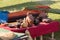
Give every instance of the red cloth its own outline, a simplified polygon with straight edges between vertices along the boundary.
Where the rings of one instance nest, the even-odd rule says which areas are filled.
[[[59,23],[59,29],[60,27],[60,21]]]
[[[59,22],[51,22],[51,23],[47,25],[43,25],[43,24],[36,26],[38,27],[30,28],[28,29],[31,35],[31,37],[35,38],[33,37],[39,37],[37,36],[43,35],[48,33],[55,32],[59,30],[59,29],[58,25],[59,27]]]
[[[48,24],[46,22],[46,25],[42,24],[37,25],[39,26],[34,26],[27,29],[25,28],[15,29],[17,28],[12,28],[1,26],[0,27],[0,28],[4,28],[8,30],[10,30],[16,32],[25,32],[25,30],[29,30],[30,34],[32,38],[37,37],[41,35],[47,34],[48,33],[55,32],[59,30],[59,26],[58,28],[59,24],[59,22],[53,21],[55,22],[52,22]]]
[[[48,9],[51,7],[47,6],[41,6],[39,5],[35,7],[39,8],[43,8]]]
[[[19,28],[21,29],[12,28],[5,26],[7,27],[1,26],[0,28],[2,28],[15,32],[19,32],[20,34],[20,32],[24,33],[26,29],[27,28]]]

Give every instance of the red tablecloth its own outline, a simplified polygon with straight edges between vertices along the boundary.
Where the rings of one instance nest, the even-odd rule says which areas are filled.
[[[38,26],[34,26],[29,28],[28,29],[24,28],[19,29],[6,27],[0,26],[0,28],[4,28],[15,32],[25,32],[25,30],[29,30],[30,34],[32,38],[37,37],[41,35],[47,34],[48,33],[55,32],[59,30],[59,26],[58,28],[59,24],[59,22],[53,21],[55,22],[52,22],[48,24],[44,25],[45,24],[39,24]]]
[[[20,32],[24,33],[26,29],[27,28],[21,28],[19,29],[15,28],[11,28],[6,26],[6,27],[3,26],[1,27],[0,28],[2,28],[15,32],[19,32],[20,34]]]
[[[48,33],[55,32],[59,30],[59,26],[58,28],[59,24],[59,22],[52,22],[46,25],[40,24],[42,25],[38,25],[38,27],[30,28],[28,29],[30,33],[33,38],[36,37],[37,37],[41,35],[47,34]]]
[[[60,21],[59,23],[59,29],[60,27]]]

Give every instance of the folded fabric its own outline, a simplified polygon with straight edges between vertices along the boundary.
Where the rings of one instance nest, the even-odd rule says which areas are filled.
[[[1,32],[0,30],[0,38],[3,40],[9,40],[13,39],[16,35],[13,33],[15,32],[13,32],[0,28]]]
[[[18,33],[14,32],[1,28],[0,29],[0,40],[18,40],[23,39],[29,37],[24,33]]]

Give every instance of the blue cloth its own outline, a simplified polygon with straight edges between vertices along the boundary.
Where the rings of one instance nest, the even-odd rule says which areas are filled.
[[[4,20],[0,20],[0,23],[6,23],[6,21]]]
[[[8,16],[9,12],[7,11],[0,11],[0,23],[4,23],[8,21]]]

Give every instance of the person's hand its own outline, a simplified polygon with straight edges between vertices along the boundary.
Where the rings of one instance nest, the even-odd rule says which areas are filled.
[[[47,25],[50,23],[40,22],[40,24]]]

